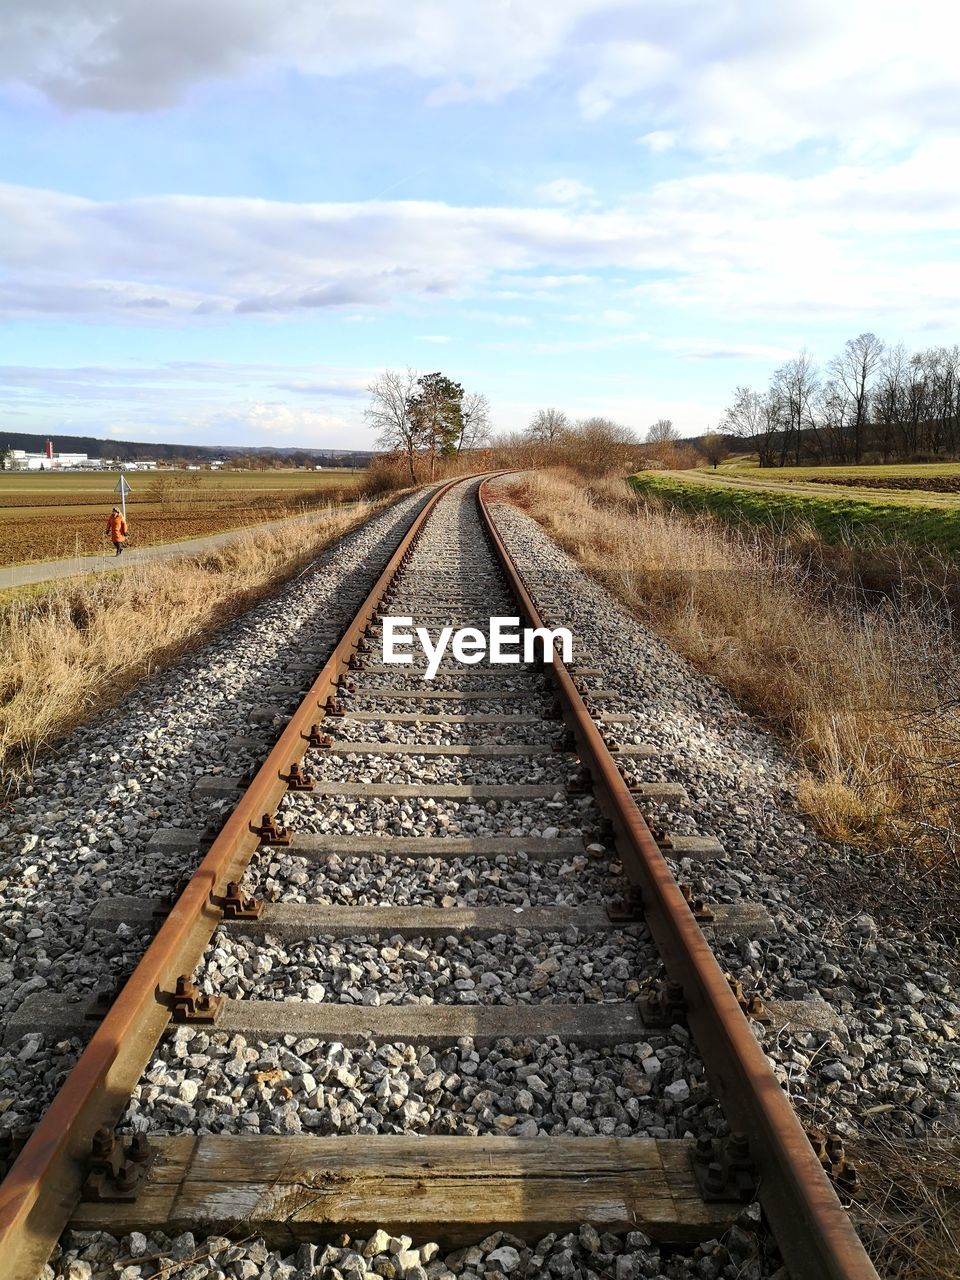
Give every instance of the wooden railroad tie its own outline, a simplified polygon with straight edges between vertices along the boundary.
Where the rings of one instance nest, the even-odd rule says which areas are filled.
[[[211,1136],[151,1137],[155,1160],[135,1202],[79,1204],[70,1224],[73,1229],[106,1231],[118,1238],[135,1230],[212,1234],[240,1227],[279,1248],[343,1231],[362,1237],[379,1227],[437,1241],[444,1249],[469,1244],[495,1230],[504,1230],[530,1241],[586,1223],[606,1232],[644,1231],[664,1243],[688,1245],[724,1234],[742,1207],[737,1203],[704,1201],[693,1173],[692,1141],[648,1139],[391,1136]]]

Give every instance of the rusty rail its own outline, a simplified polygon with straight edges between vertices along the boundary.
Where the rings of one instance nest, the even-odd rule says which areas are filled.
[[[642,892],[644,915],[671,978],[681,985],[685,1016],[730,1126],[748,1136],[750,1154],[760,1174],[759,1196],[793,1280],[878,1280],[878,1276],[772,1069],[636,804],[600,732],[564,664],[557,658],[551,667],[567,723],[575,735],[582,764],[590,771],[599,802],[613,825],[626,872]],[[478,485],[477,500],[488,537],[522,609],[533,627],[545,624],[494,523],[487,502],[487,480]]]
[[[0,1186],[0,1256],[4,1280],[33,1280],[48,1258],[79,1197],[94,1134],[103,1127],[112,1129],[122,1114],[130,1094],[169,1021],[177,977],[192,972],[222,916],[219,904],[230,881],[238,881],[259,842],[260,818],[273,812],[287,789],[289,768],[304,757],[311,724],[322,717],[324,705],[439,499],[463,476],[438,488],[425,503],[296,712],[226,822]]]

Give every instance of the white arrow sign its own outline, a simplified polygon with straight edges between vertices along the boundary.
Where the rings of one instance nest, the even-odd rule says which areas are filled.
[[[126,519],[125,502],[126,496],[133,490],[122,473],[115,487],[115,492],[119,494],[121,498],[121,505],[124,520]]]

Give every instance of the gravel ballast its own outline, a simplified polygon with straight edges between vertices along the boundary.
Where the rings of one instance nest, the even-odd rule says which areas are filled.
[[[384,836],[543,836],[544,832],[554,830],[569,838],[597,830],[598,816],[593,796],[587,796],[568,801],[559,789],[554,799],[530,800],[491,799],[484,801],[461,801],[423,797],[399,798],[364,797],[345,799],[316,800],[299,793],[287,793],[278,810],[279,820],[286,824],[292,823],[299,833],[319,835],[365,833],[378,833]]]
[[[348,905],[445,906],[565,906],[592,903],[623,896],[626,886],[619,860],[585,854],[543,863],[521,853],[490,858],[471,856],[452,858],[325,855],[320,866],[280,850],[259,851],[247,871],[246,892],[254,891],[267,901]]]
[[[595,935],[570,927],[561,934],[538,934],[522,928],[476,940],[465,934],[431,938],[392,936],[380,939],[320,937],[287,945],[275,938],[242,937],[219,930],[199,967],[198,983],[204,992],[239,999],[284,999],[369,1005],[600,1003],[637,999],[642,978],[660,970],[657,955],[645,927],[638,929],[639,938],[617,930]]]
[[[174,1238],[136,1233],[119,1240],[103,1233],[70,1232],[40,1280],[97,1280],[108,1276],[126,1280],[142,1280],[162,1276],[177,1280],[306,1280],[360,1280],[365,1276],[396,1280],[496,1280],[509,1275],[521,1280],[641,1280],[642,1276],[670,1280],[789,1280],[759,1227],[759,1207],[750,1204],[722,1241],[709,1240],[687,1255],[659,1249],[645,1233],[636,1230],[624,1236],[602,1233],[587,1225],[566,1234],[549,1234],[532,1245],[501,1230],[454,1251],[442,1250],[437,1244],[379,1230],[365,1239],[338,1235],[330,1243],[304,1244],[288,1254],[271,1250],[259,1237],[235,1242],[225,1237],[195,1238],[190,1232]]]
[[[158,1048],[122,1121],[125,1128],[147,1132],[287,1133],[504,1135],[525,1138],[540,1136],[677,1137],[717,1122],[697,1056],[684,1036],[651,1034],[646,1042],[601,1049],[577,1047],[557,1040],[499,1040],[493,1048],[479,1048],[466,1036],[453,1048],[370,1041],[360,1048],[286,1036],[281,1044],[267,1044],[238,1035],[182,1027]]]
[[[726,849],[724,857],[705,861],[682,859],[673,864],[679,879],[694,880],[708,900],[762,902],[778,924],[776,938],[716,943],[717,952],[746,987],[768,997],[825,999],[841,1017],[839,1034],[805,1033],[767,1035],[765,1046],[802,1117],[848,1136],[877,1125],[896,1135],[924,1136],[960,1130],[960,1005],[955,945],[930,921],[906,926],[902,913],[910,898],[898,894],[890,871],[889,907],[881,920],[863,906],[866,897],[883,899],[884,865],[868,852],[827,844],[797,812],[791,766],[778,742],[741,711],[716,682],[696,671],[593,581],[525,514],[503,503],[494,506],[496,523],[546,618],[555,626],[570,618],[577,643],[603,673],[603,686],[617,692],[616,706],[635,717],[631,726],[618,726],[618,739],[656,746],[659,757],[636,764],[644,780],[682,782],[690,798],[679,805],[644,804],[656,833],[715,835]]]
[[[265,692],[290,661],[305,661],[301,649],[314,651],[317,671],[427,495],[422,490],[379,514],[320,555],[314,566],[274,596],[225,626],[213,639],[132,691],[115,708],[69,734],[36,768],[31,783],[0,813],[0,892],[3,896],[5,928],[0,936],[0,1012],[7,1017],[31,994],[47,990],[85,996],[130,971],[146,942],[141,930],[88,934],[88,916],[97,899],[114,894],[159,895],[170,890],[196,863],[196,855],[147,848],[150,837],[161,827],[203,828],[229,805],[191,796],[191,789],[212,763],[232,759],[229,739],[251,732],[250,710],[278,698]],[[28,1097],[34,1078],[19,1067],[22,1042],[0,1050],[0,1081],[8,1062],[19,1081],[16,1096],[0,1095],[0,1129],[9,1115],[37,1110]],[[297,704],[296,695],[285,698],[289,710]]]

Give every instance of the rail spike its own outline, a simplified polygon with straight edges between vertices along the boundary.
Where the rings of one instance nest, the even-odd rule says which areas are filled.
[[[745,1203],[752,1201],[756,1195],[759,1181],[756,1167],[750,1156],[749,1142],[745,1134],[735,1131],[725,1137],[717,1139],[702,1134],[698,1139],[692,1156],[693,1169],[705,1201],[722,1201],[735,1200]]]

